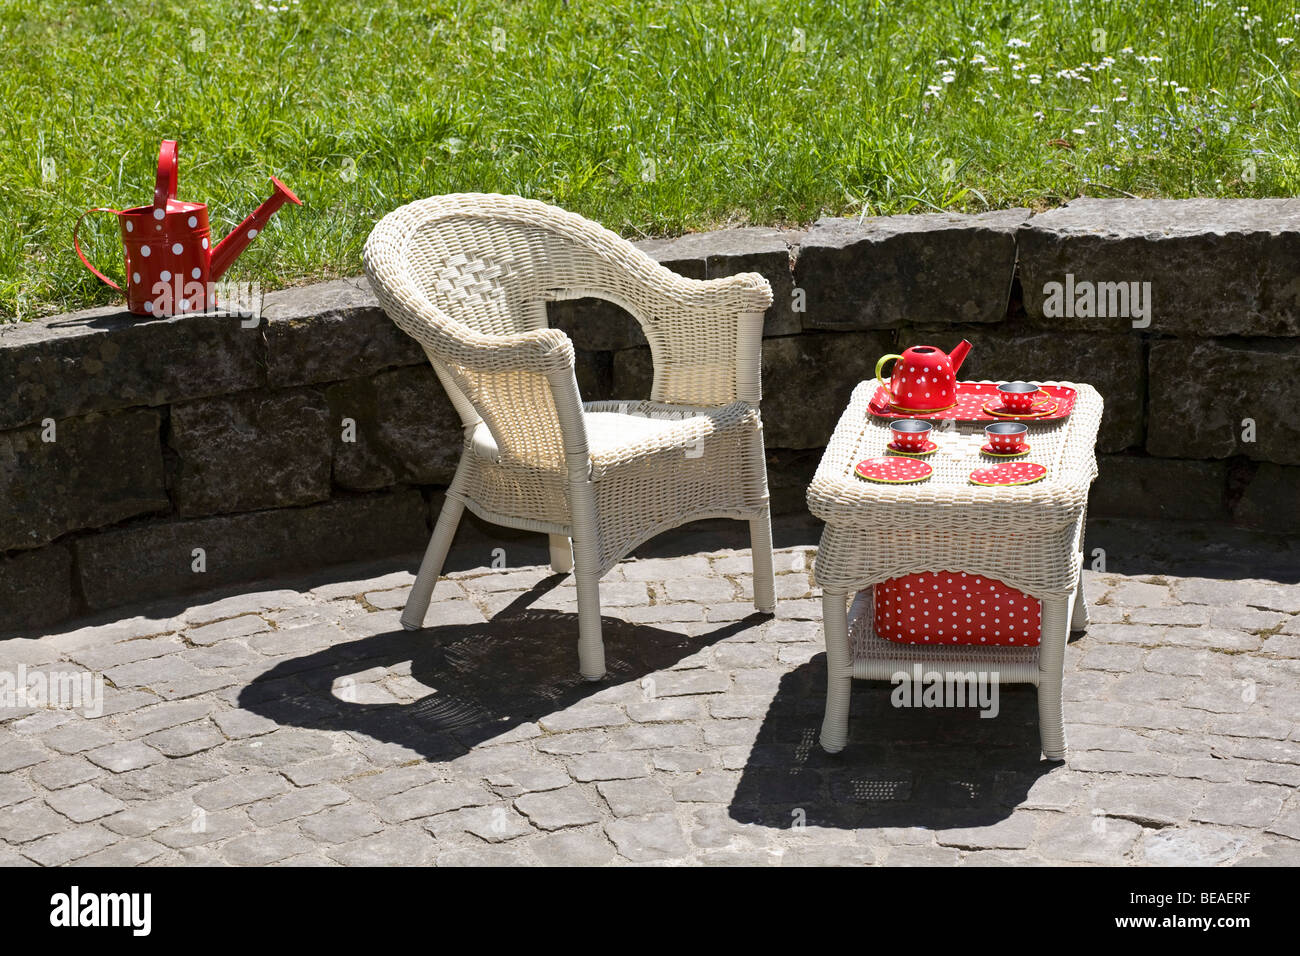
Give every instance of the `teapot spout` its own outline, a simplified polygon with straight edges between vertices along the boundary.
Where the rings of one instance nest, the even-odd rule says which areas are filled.
[[[972,348],[971,343],[963,339],[951,352],[949,356],[954,374],[959,370],[962,364]]]
[[[261,204],[213,250],[210,262],[210,277],[215,281],[221,277],[285,202],[301,205],[301,200],[286,186],[273,176],[274,193]]]

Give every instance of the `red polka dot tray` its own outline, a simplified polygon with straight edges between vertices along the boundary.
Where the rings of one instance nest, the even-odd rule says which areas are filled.
[[[1010,486],[1030,484],[1041,480],[1047,473],[1047,468],[1041,464],[1025,461],[1010,461],[976,469],[970,473],[969,479],[972,484],[987,486]]]
[[[1008,420],[1009,414],[991,414],[985,407],[999,408],[1001,403],[996,384],[959,382],[957,386],[957,403],[948,409],[932,411],[916,411],[898,407],[890,404],[882,389],[878,388],[868,406],[869,412],[874,418],[911,418],[932,420],[987,421]],[[1031,414],[1033,420],[1041,422],[1063,419],[1069,416],[1077,396],[1075,389],[1064,386],[1045,385],[1041,388],[1054,402],[1055,408],[1048,414]]]
[[[974,644],[1020,646],[1039,645],[1042,624],[1040,600],[999,581],[978,575],[949,571],[940,571],[909,575],[885,581],[874,586],[874,629],[877,635],[887,640],[909,644]]]
[[[867,459],[859,462],[855,467],[855,474],[860,478],[872,482],[898,484],[914,483],[928,479],[933,472],[932,466],[916,458],[900,456],[889,456]]]

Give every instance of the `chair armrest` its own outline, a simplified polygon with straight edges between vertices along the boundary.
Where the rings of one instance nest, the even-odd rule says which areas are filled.
[[[677,275],[623,238],[601,228],[585,229],[573,234],[584,254],[574,267],[575,279],[547,291],[549,299],[558,300],[594,297],[613,302],[638,319],[650,346],[655,369],[651,401],[698,406],[723,405],[739,400],[757,405],[761,397],[760,377],[762,328],[765,313],[774,300],[768,281],[758,273],[742,273],[717,279],[699,280]]]
[[[757,273],[744,273],[713,280],[697,280],[681,277],[629,246],[644,262],[641,269],[606,283],[552,290],[553,299],[602,298],[619,305],[639,321],[650,347],[655,375],[649,400],[671,404],[698,406],[724,405],[738,400],[757,405],[761,398],[761,341],[765,313],[773,301],[769,282]]]
[[[460,414],[468,437],[479,422],[488,428],[502,459],[541,468],[562,467],[571,450],[585,454],[586,440],[575,373],[575,353],[569,337],[559,329],[542,328],[508,335],[488,335],[454,322],[426,297],[397,259],[371,255],[369,243],[364,258],[365,271],[382,307],[396,325],[419,342]]]

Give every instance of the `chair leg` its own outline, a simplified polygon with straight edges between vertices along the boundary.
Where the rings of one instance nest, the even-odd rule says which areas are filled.
[[[1058,762],[1065,759],[1067,747],[1063,715],[1063,660],[1067,638],[1068,606],[1069,598],[1051,598],[1043,600],[1043,617],[1039,664],[1038,705],[1040,728],[1040,745],[1045,758]]]
[[[821,747],[828,753],[833,754],[841,752],[847,744],[852,677],[847,621],[846,595],[823,592],[823,623],[827,652],[827,688],[825,713],[820,738]]]
[[[761,515],[749,520],[753,571],[753,583],[754,603],[757,610],[763,613],[774,613],[776,605],[770,516],[770,509],[765,507]]]
[[[602,679],[606,672],[602,630],[598,580],[594,574],[585,574],[579,571],[576,575],[577,598],[579,623],[579,639],[578,646],[580,673],[584,680],[597,681]]]
[[[549,538],[549,544],[550,562],[552,570],[557,573],[566,574],[573,571],[574,567],[572,550],[569,538],[565,535],[551,534]]]
[[[433,590],[441,571],[464,510],[464,504],[458,499],[447,496],[401,617],[402,626],[408,630],[418,630],[422,628]]]
[[[606,671],[600,610],[597,525],[594,488],[589,481],[574,481],[570,486],[572,549],[579,621],[578,653],[581,677],[589,681],[597,681],[605,676]]]

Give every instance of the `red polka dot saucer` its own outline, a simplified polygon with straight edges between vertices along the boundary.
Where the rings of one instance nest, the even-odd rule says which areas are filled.
[[[855,474],[861,479],[878,483],[913,483],[926,480],[933,474],[933,468],[927,463],[914,458],[900,455],[867,459],[859,462],[855,467]]]
[[[898,447],[892,442],[886,445],[886,451],[892,455],[904,456],[916,458],[921,458],[926,457],[934,453],[940,447],[934,442],[927,439],[919,450],[903,449]]]
[[[1010,486],[1030,484],[1043,479],[1047,473],[1046,467],[1038,463],[1023,461],[1001,463],[987,467],[979,468],[971,472],[969,478],[971,483],[984,486]]]
[[[1054,414],[1059,407],[1056,401],[1050,397],[1035,402],[1030,412],[1017,412],[1004,407],[1000,399],[994,399],[982,405],[982,411],[997,418],[1014,420],[1042,418]]]
[[[1019,449],[1011,452],[996,450],[989,442],[980,447],[980,453],[987,457],[998,458],[1019,458],[1025,456],[1030,452],[1031,448],[1028,443],[1021,445]]]

